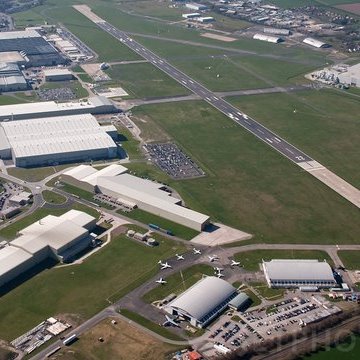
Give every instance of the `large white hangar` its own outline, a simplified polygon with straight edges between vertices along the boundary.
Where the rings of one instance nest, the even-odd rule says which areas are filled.
[[[209,221],[209,216],[203,214],[182,206],[180,199],[172,196],[169,192],[165,191],[165,187],[163,184],[147,180],[128,174],[126,167],[119,165],[112,165],[99,171],[88,165],[81,165],[62,173],[62,180],[71,184],[93,192],[101,193],[111,197],[121,203],[131,204],[135,207],[196,230],[201,232]]]
[[[63,102],[58,102],[52,101],[32,103],[18,104],[0,106],[0,121],[10,121],[15,120],[48,117],[72,115],[79,114],[102,114],[119,112],[119,111],[110,100],[105,97],[99,96],[93,96],[86,100]]]
[[[213,276],[208,276],[203,278],[166,306],[165,311],[172,315],[179,315],[185,318],[193,326],[201,328],[205,327],[209,322],[220,314],[228,305],[230,301],[238,295],[235,288],[226,281]]]
[[[295,260],[289,259],[279,260],[275,259],[267,262],[263,261],[262,266],[269,287],[276,288],[289,288],[307,286],[323,288],[332,287],[336,286],[336,281],[334,278],[333,272],[329,264],[325,261],[320,262],[317,260]]]
[[[50,257],[63,261],[69,261],[77,254],[89,246],[92,238],[89,233],[96,225],[96,219],[86,213],[75,210],[71,210],[66,213],[58,217],[57,216],[49,215],[34,223],[24,229],[19,231],[19,236],[14,240],[8,244],[3,244],[0,248],[0,286],[2,286],[46,259]]]
[[[82,114],[84,115],[61,116],[48,118],[32,119],[3,122],[0,123],[0,127],[3,131],[0,132],[0,157],[6,159],[10,152],[11,157],[15,165],[19,167],[32,167],[74,162],[113,158],[117,156],[117,146],[111,137],[98,123],[94,117],[90,114]]]

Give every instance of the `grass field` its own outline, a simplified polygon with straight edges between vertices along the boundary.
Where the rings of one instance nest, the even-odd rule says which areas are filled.
[[[279,289],[269,288],[266,283],[262,283],[252,282],[248,284],[255,289],[259,294],[267,300],[274,300],[277,298],[283,297],[284,293],[285,293],[285,289]]]
[[[46,190],[42,192],[42,195],[45,201],[49,203],[57,204],[61,204],[67,201],[65,197],[61,195],[48,190]]]
[[[126,309],[121,309],[120,312],[123,316],[125,316],[130,319],[156,333],[166,338],[173,340],[179,341],[184,340],[184,339],[177,335],[171,332],[165,328],[157,324],[156,324],[149,320],[136,313]]]
[[[55,268],[43,272],[11,291],[0,299],[0,338],[10,340],[23,333],[50,316],[54,316],[58,314],[77,314],[82,319],[86,319],[110,304],[105,300],[116,293],[119,298],[139,285],[158,272],[158,266],[157,261],[161,258],[167,258],[180,251],[184,251],[183,246],[171,241],[164,240],[158,247],[154,248],[147,247],[130,240],[123,235],[114,239],[105,247],[90,257],[83,263],[79,265]]]
[[[113,65],[107,72],[113,81],[118,81],[123,88],[133,97],[140,98],[146,98],[166,96],[184,95],[189,94],[188,90],[180,85],[174,80],[152,65],[148,63],[141,63],[137,64]]]
[[[344,265],[346,269],[353,270],[360,270],[360,251],[355,251],[341,250],[337,252]]]
[[[53,174],[72,165],[66,164],[68,165],[52,166],[48,167],[32,168],[8,168],[8,173],[11,175],[26,181],[29,182],[36,182],[40,181]]]
[[[198,264],[190,267],[182,271],[183,274],[177,273],[164,278],[167,282],[166,286],[160,285],[144,295],[143,298],[146,302],[151,303],[155,301],[164,299],[164,298],[172,293],[179,294],[183,292],[194,284],[201,279],[203,274],[208,275],[213,275],[214,273],[213,268],[210,266],[202,264]]]
[[[169,185],[177,189],[188,206],[211,216],[213,221],[218,221],[256,235],[258,241],[281,243],[357,243],[360,230],[360,215],[356,208],[308,174],[302,172],[294,165],[205,103],[193,101],[189,102],[162,104],[139,107],[133,112],[137,117],[146,116],[164,129],[206,172],[207,176],[200,179],[181,181],[168,180]],[[137,164],[137,175],[150,174],[156,176],[157,170],[149,170],[149,166],[145,166],[142,174],[141,164]]]
[[[95,210],[93,209],[81,204],[75,203],[71,207],[67,207],[59,209],[40,208],[31,214],[15,222],[0,230],[0,236],[1,236],[7,239],[13,239],[19,231],[35,222],[48,215],[52,215],[59,216],[68,211],[72,209],[83,211],[97,218],[100,214]]]
[[[354,144],[360,143],[360,120],[358,115],[360,111],[360,99],[336,91],[328,90],[317,91],[313,90],[290,94],[275,94],[230,98],[231,102],[248,114],[292,143],[356,187],[360,188],[360,173],[354,165],[360,162],[360,154]]]
[[[169,230],[176,236],[186,240],[190,240],[200,233],[199,232],[190,228],[184,226],[180,224],[175,223],[171,221],[161,217],[139,209],[136,209],[126,214],[127,217],[137,220],[145,224],[154,224],[160,227],[165,230]],[[123,212],[119,210],[118,213],[123,215]]]
[[[149,335],[138,329],[134,326],[116,318],[117,325],[111,324],[111,319],[106,319],[81,336],[82,337],[69,348],[64,347],[56,356],[64,360],[98,360],[121,359],[134,360],[143,359],[154,360],[165,359],[169,352],[173,352],[179,348],[175,346],[163,343]],[[103,337],[104,343],[98,341],[99,337]]]
[[[247,270],[252,271],[259,271],[259,264],[263,260],[267,261],[273,259],[317,259],[320,261],[326,260],[330,265],[334,265],[333,264],[332,260],[326,252],[313,250],[258,250],[254,251],[249,251],[237,253],[234,257],[236,261],[240,261],[242,266]]]
[[[1,94],[0,97],[0,106],[5,105],[20,104],[18,103],[26,102],[12,95],[7,95]]]

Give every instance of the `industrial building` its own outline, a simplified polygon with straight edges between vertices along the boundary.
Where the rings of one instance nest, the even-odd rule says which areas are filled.
[[[182,14],[182,17],[186,19],[193,19],[201,16],[201,14],[199,13],[189,13],[185,14]]]
[[[46,117],[63,116],[79,114],[101,114],[118,112],[119,111],[109,99],[101,96],[94,96],[85,101],[63,102],[59,103],[54,101],[50,101],[34,103],[29,103],[9,105],[0,106],[0,121],[7,120],[7,121],[25,119],[39,118]]]
[[[153,214],[183,225],[201,232],[210,220],[208,216],[181,206],[181,200],[172,196],[169,192],[165,191],[165,186],[159,183],[143,179],[137,177],[126,173],[127,169],[120,165],[112,165],[99,171],[89,166],[80,165],[79,167],[67,171],[62,174],[62,180],[71,184],[93,192],[104,194],[114,199],[119,203],[124,203],[129,207],[136,207]]]
[[[165,311],[174,316],[180,316],[189,321],[191,325],[201,328],[205,327],[208,323],[219,315],[237,295],[236,289],[226,281],[213,276],[208,276],[203,278],[184,292],[165,307]]]
[[[346,67],[346,71],[344,71],[338,74],[338,78],[340,83],[349,85],[350,86],[360,87],[360,63],[355,65]]]
[[[207,23],[214,22],[215,20],[215,18],[211,17],[195,17],[194,20],[201,23]]]
[[[67,69],[61,68],[57,68],[53,69],[46,69],[42,72],[44,73],[45,81],[66,81],[74,79],[72,72]]]
[[[244,311],[251,305],[252,301],[249,296],[245,293],[243,292],[239,292],[229,303],[229,308],[230,308],[237,311]]]
[[[279,43],[283,41],[284,40],[279,37],[276,37],[268,35],[260,34],[258,33],[253,36],[253,39],[264,41],[272,43]]]
[[[0,132],[0,143],[2,146],[1,158],[7,158],[10,150],[12,160],[17,167],[34,167],[81,161],[87,161],[112,158],[116,157],[118,153],[117,146],[113,140],[99,124],[91,114],[63,116],[45,118],[8,121],[1,122],[0,125],[4,132]],[[4,145],[8,142],[8,148]]]
[[[49,215],[20,231],[18,237],[7,245],[0,248],[0,286],[2,286],[30,269],[34,266],[51,257],[64,262],[69,261],[76,255],[88,247],[91,243],[92,238],[89,233],[96,225],[96,219],[88,214],[75,210],[71,210],[66,213],[58,217],[57,216]]]
[[[0,61],[7,61],[3,58],[10,58],[15,59],[16,56],[20,60],[16,62],[20,65],[23,65],[27,67],[34,66],[55,66],[61,64],[66,64],[67,60],[57,51],[57,49],[48,42],[35,30],[26,30],[24,31],[20,31],[0,32]]]
[[[263,261],[262,266],[269,287],[276,288],[290,288],[308,286],[322,288],[334,287],[336,284],[331,266],[326,261],[320,262],[317,260],[293,260],[287,259],[285,260],[272,260],[267,262]]]
[[[208,9],[208,6],[203,4],[193,3],[187,3],[185,6],[186,8],[197,11],[203,11]]]
[[[18,65],[14,63],[0,63],[0,92],[15,91],[28,90],[28,85]]]
[[[289,36],[291,34],[290,30],[286,29],[264,27],[263,31],[265,32],[263,33],[269,34],[285,36]]]
[[[317,48],[325,48],[330,47],[330,45],[326,43],[320,41],[313,38],[308,37],[303,40],[303,43],[310,45]]]

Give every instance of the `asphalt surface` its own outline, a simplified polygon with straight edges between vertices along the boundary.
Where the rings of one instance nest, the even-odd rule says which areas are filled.
[[[313,159],[289,143],[285,140],[233,106],[226,101],[220,98],[214,93],[173,66],[166,61],[149,50],[131,38],[124,32],[118,29],[104,20],[103,22],[95,22],[98,26],[135,52],[182,85],[197,95],[209,104],[221,112],[248,131],[277,151],[295,163],[313,161]]]

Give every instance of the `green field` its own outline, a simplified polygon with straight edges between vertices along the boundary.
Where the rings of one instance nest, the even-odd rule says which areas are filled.
[[[322,262],[324,259],[331,265],[333,264],[332,260],[326,252],[314,250],[258,250],[254,251],[249,251],[237,253],[234,257],[236,261],[240,261],[242,266],[247,270],[252,271],[259,271],[259,264],[263,260],[268,261],[272,259],[317,259]]]
[[[360,251],[341,250],[337,252],[344,265],[346,269],[353,270],[360,270]]]
[[[46,190],[42,192],[42,195],[45,201],[49,203],[58,204],[63,204],[65,201],[66,203],[66,198],[62,195],[58,194],[48,190]]]
[[[179,294],[183,292],[194,284],[202,278],[203,274],[208,275],[213,275],[214,271],[212,267],[207,265],[202,264],[198,264],[184,270],[180,273],[176,273],[164,278],[167,282],[165,286],[164,285],[160,285],[155,288],[144,295],[143,298],[146,302],[151,303],[155,301],[161,300],[172,293]]]
[[[178,245],[174,242],[164,240],[157,248],[151,248],[130,240],[125,235],[113,239],[111,243],[79,265],[54,268],[43,272],[14,289],[0,299],[0,339],[11,340],[20,335],[50,316],[55,316],[59,314],[78,314],[82,320],[95,314],[109,304],[106,299],[116,294],[118,299],[147,280],[158,272],[157,260],[172,256],[175,252],[184,251],[183,245]]]
[[[114,65],[107,71],[113,82],[116,81],[128,92],[130,96],[138,98],[145,98],[167,96],[185,95],[190,93],[188,90],[180,85],[174,80],[172,79],[152,65],[148,63],[140,63],[136,64]]]
[[[22,100],[12,95],[7,95],[1,94],[0,97],[0,106],[5,105],[20,104],[18,103],[26,102],[24,101],[20,101]]]
[[[313,90],[289,94],[272,94],[230,98],[231,102],[243,111],[256,119],[327,167],[356,187],[360,188],[360,173],[354,165],[360,162],[360,153],[354,144],[360,143],[360,120],[358,115],[360,111],[360,98],[356,98],[337,91],[327,90],[317,91]]]
[[[285,292],[285,289],[279,289],[269,288],[267,284],[263,283],[252,282],[248,284],[255,289],[259,294],[267,300],[274,300],[283,296]]]
[[[170,230],[174,235],[183,239],[190,240],[200,233],[195,230],[182,225],[178,224],[166,219],[161,217],[142,210],[137,208],[137,209],[125,214],[128,217],[141,222],[145,224],[154,224],[160,227],[165,230]],[[120,209],[117,213],[124,214]]]
[[[62,165],[58,166],[55,166],[35,168],[8,168],[8,173],[11,175],[28,182],[37,182],[42,180],[49,176],[50,176],[61,170],[70,166],[72,165]]]
[[[198,101],[161,104],[140,107],[132,112],[138,117],[145,116],[148,121],[152,121],[163,128],[168,135],[174,138],[183,150],[206,172],[207,176],[200,179],[181,181],[168,180],[169,185],[178,190],[188,206],[211,216],[213,221],[218,221],[256,235],[258,241],[278,243],[357,243],[360,230],[360,215],[356,208],[310,175],[301,171],[287,160],[205,103]],[[144,174],[150,172],[156,176],[157,170],[149,172],[149,166],[144,166]],[[137,175],[142,175],[141,164],[137,164]]]

